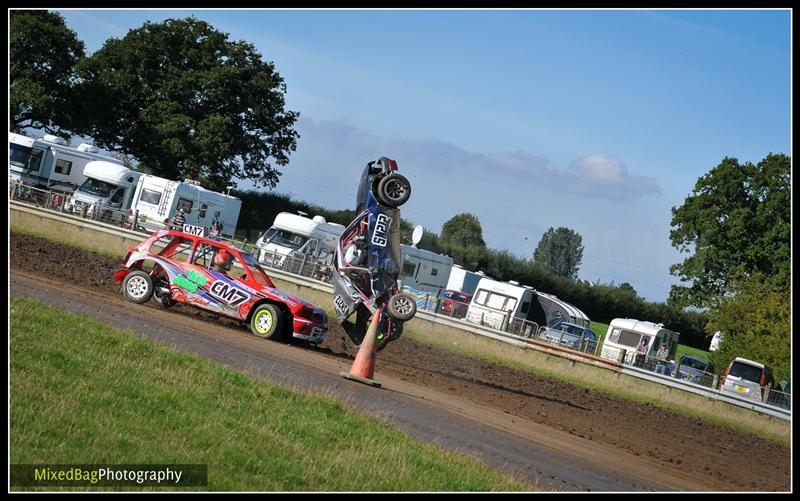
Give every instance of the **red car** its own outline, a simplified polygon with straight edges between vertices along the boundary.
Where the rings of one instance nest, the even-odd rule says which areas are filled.
[[[448,315],[455,318],[464,318],[466,315],[467,309],[473,295],[462,291],[451,290],[447,290],[440,299],[438,308],[438,312]]]
[[[164,308],[179,303],[189,304],[220,315],[248,323],[253,335],[265,338],[295,338],[315,343],[322,342],[327,332],[327,316],[324,310],[298,297],[279,290],[273,283],[251,254],[222,242],[178,231],[159,230],[130,250],[113,278],[122,285],[122,293],[129,301],[142,304],[151,298]]]

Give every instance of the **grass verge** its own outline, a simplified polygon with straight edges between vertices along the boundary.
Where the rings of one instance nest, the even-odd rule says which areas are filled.
[[[374,418],[351,411],[332,398],[309,395],[284,389],[96,322],[84,315],[75,315],[32,300],[11,297],[11,385],[10,458],[12,463],[87,464],[199,463],[208,465],[208,486],[198,490],[225,491],[525,491],[533,488],[474,460],[417,441]]]

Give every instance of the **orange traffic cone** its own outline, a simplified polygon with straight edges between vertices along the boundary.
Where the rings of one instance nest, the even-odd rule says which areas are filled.
[[[382,383],[373,380],[377,351],[375,343],[382,308],[378,308],[374,314],[365,336],[349,372],[341,372],[340,376],[349,379],[377,387],[381,387]]]

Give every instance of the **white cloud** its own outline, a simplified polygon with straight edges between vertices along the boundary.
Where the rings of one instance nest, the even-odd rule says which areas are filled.
[[[634,198],[638,196],[655,193],[662,193],[654,178],[643,176],[631,176],[626,165],[614,155],[608,155],[597,153],[592,153],[579,158],[572,162],[570,169],[577,174],[579,182],[579,188],[583,190],[599,190],[599,194],[615,197]]]

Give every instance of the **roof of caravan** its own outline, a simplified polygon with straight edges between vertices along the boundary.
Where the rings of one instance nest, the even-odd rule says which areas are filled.
[[[659,331],[666,330],[664,331],[674,332],[658,324],[652,322],[633,319],[626,319],[616,318],[611,321],[610,327],[616,327],[649,335],[657,335]]]
[[[488,277],[480,278],[476,289],[483,288],[490,291],[509,294],[520,294],[526,291],[536,292],[535,289],[527,288],[521,285],[517,285],[506,282],[502,282]]]
[[[401,254],[404,256],[417,256],[426,260],[446,264],[453,265],[453,258],[447,255],[437,253],[424,249],[417,248],[405,244],[401,244]]]

